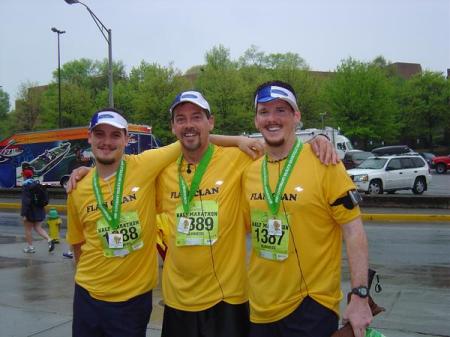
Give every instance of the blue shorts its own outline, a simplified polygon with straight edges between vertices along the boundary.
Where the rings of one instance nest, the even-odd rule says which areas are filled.
[[[328,337],[338,329],[338,317],[335,312],[323,306],[308,296],[302,302],[296,310],[289,315],[276,322],[266,323],[261,324],[255,323],[250,323],[250,337]]]
[[[72,337],[139,337],[145,337],[146,333],[147,325],[149,321],[152,309],[152,293],[151,291],[135,297],[123,302],[109,302],[98,300],[90,296],[87,290],[75,284],[73,311]]]
[[[248,302],[241,304],[234,305],[221,301],[212,307],[202,311],[190,312],[172,308],[166,305],[164,309],[163,325],[162,330],[161,337],[248,337],[249,325],[249,309]]]

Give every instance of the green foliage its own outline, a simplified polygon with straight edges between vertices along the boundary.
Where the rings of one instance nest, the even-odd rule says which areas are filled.
[[[358,147],[370,148],[382,142],[386,144],[404,142],[409,144],[416,139],[431,146],[436,143],[448,145],[450,134],[449,106],[450,96],[449,82],[440,74],[426,72],[409,80],[398,77],[389,62],[380,55],[367,64],[350,58],[341,62],[334,73],[312,72],[302,57],[294,53],[278,53],[268,54],[251,45],[238,60],[232,60],[228,49],[219,44],[205,54],[205,64],[192,66],[184,75],[172,65],[165,67],[143,61],[127,73],[122,62],[113,62],[114,96],[115,107],[123,111],[126,118],[132,123],[152,125],[154,134],[165,144],[174,140],[170,127],[169,108],[175,96],[182,90],[199,89],[209,101],[215,120],[215,133],[236,134],[254,131],[254,91],[259,84],[272,80],[280,80],[290,83],[296,91],[304,128],[321,127],[323,117],[325,126],[340,127],[343,133],[358,143]],[[61,119],[63,127],[87,125],[93,112],[108,105],[108,60],[96,61],[83,58],[66,63],[61,67]],[[38,87],[32,83],[23,84],[18,95],[16,109],[8,113],[9,107],[7,94],[0,89],[0,136],[7,136],[13,132],[57,128],[59,119],[58,106],[58,74],[56,69],[53,73],[54,81],[47,86]]]
[[[402,114],[404,119],[403,134],[415,139],[425,141],[425,145],[432,149],[435,144],[435,140],[433,139],[433,135],[442,135],[450,122],[450,85],[443,75],[435,72],[426,71],[413,77],[405,83],[401,97]]]
[[[219,46],[206,54],[206,63],[196,82],[196,89],[203,93],[210,104],[212,113],[215,117],[215,133],[226,134],[237,134],[248,128],[248,125],[252,123],[252,117],[249,111],[249,90],[239,73],[237,63],[230,60],[228,51],[223,46]]]
[[[139,66],[131,70],[128,89],[131,93],[132,110],[128,112],[130,121],[136,123],[147,124],[152,126],[154,134],[165,144],[174,140],[170,128],[169,108],[174,98],[180,91],[188,89],[190,85],[187,79],[181,76],[180,72],[172,66],[166,68],[156,64],[149,64],[143,61]]]
[[[17,100],[15,113],[11,116],[14,127],[14,130],[27,131],[38,130],[40,125],[41,99],[46,88],[37,86],[37,83],[27,82],[20,86]]]
[[[4,91],[0,87],[0,119],[3,123],[0,123],[0,139],[5,138],[7,135],[9,124],[8,126],[8,121],[10,114],[8,113],[10,109],[9,97],[8,93]]]
[[[394,141],[398,134],[398,122],[397,118],[398,108],[394,93],[395,93],[393,81],[387,75],[384,69],[377,64],[365,63],[349,58],[341,63],[338,67],[334,76],[330,78],[325,89],[324,95],[329,105],[330,111],[336,127],[340,127],[344,134],[368,148],[371,142],[378,143],[383,142],[388,143]]]

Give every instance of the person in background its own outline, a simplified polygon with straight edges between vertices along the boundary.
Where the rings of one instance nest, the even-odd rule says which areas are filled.
[[[47,240],[48,244],[48,251],[51,252],[55,249],[55,244],[46,231],[42,228],[41,224],[45,217],[45,207],[36,205],[32,199],[32,189],[40,182],[33,180],[34,172],[32,166],[25,166],[22,170],[23,182],[21,200],[21,214],[25,228],[25,238],[28,246],[23,249],[23,252],[28,254],[36,252],[32,242],[32,233],[33,229],[43,238]]]

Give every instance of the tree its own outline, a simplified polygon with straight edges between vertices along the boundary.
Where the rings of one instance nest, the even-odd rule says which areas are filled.
[[[398,134],[398,106],[394,94],[394,83],[383,68],[375,64],[365,63],[350,58],[343,61],[337,68],[335,75],[330,78],[324,92],[324,96],[329,104],[331,115],[335,122],[335,127],[339,126],[348,137],[363,144],[366,149],[372,142],[379,143],[384,142],[388,143],[394,141]]]
[[[155,63],[151,64],[142,61],[140,65],[131,70],[128,90],[132,93],[132,110],[125,113],[131,122],[138,123],[143,123],[152,126],[153,133],[165,143],[172,142],[175,138],[170,131],[170,123],[169,108],[174,98],[179,92],[190,88],[190,83],[185,77],[181,76],[181,72],[177,69],[170,65],[166,68]]]
[[[205,55],[206,63],[196,82],[196,88],[202,92],[210,104],[212,113],[215,117],[215,128],[214,132],[225,134],[238,134],[253,127],[253,117],[251,113],[251,108],[250,89],[240,75],[237,62],[233,62],[229,56],[229,50],[222,46],[215,47]]]
[[[443,77],[441,73],[426,71],[421,74],[417,74],[405,83],[404,91],[401,98],[402,108],[405,124],[403,130],[403,134],[413,138],[425,140],[425,144],[432,150],[437,138],[443,139],[445,128],[450,121],[450,83]]]
[[[9,97],[8,93],[4,91],[1,87],[0,90],[0,119],[3,123],[0,123],[0,139],[6,137],[6,132],[8,129],[8,123],[7,123],[9,116],[8,111],[9,113],[10,108]]]
[[[21,84],[19,89],[18,98],[16,102],[16,110],[12,117],[13,119],[14,131],[30,131],[38,129],[40,118],[41,107],[40,106],[43,93],[47,88],[44,86],[39,86],[35,83],[29,82]]]

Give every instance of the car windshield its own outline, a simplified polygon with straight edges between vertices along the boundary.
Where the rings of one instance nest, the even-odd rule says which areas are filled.
[[[373,155],[369,152],[358,152],[360,153],[356,153],[353,155],[353,159],[356,160],[362,160],[366,159],[371,156]]]
[[[358,168],[363,169],[382,169],[387,161],[387,159],[383,158],[368,158],[359,165]]]

